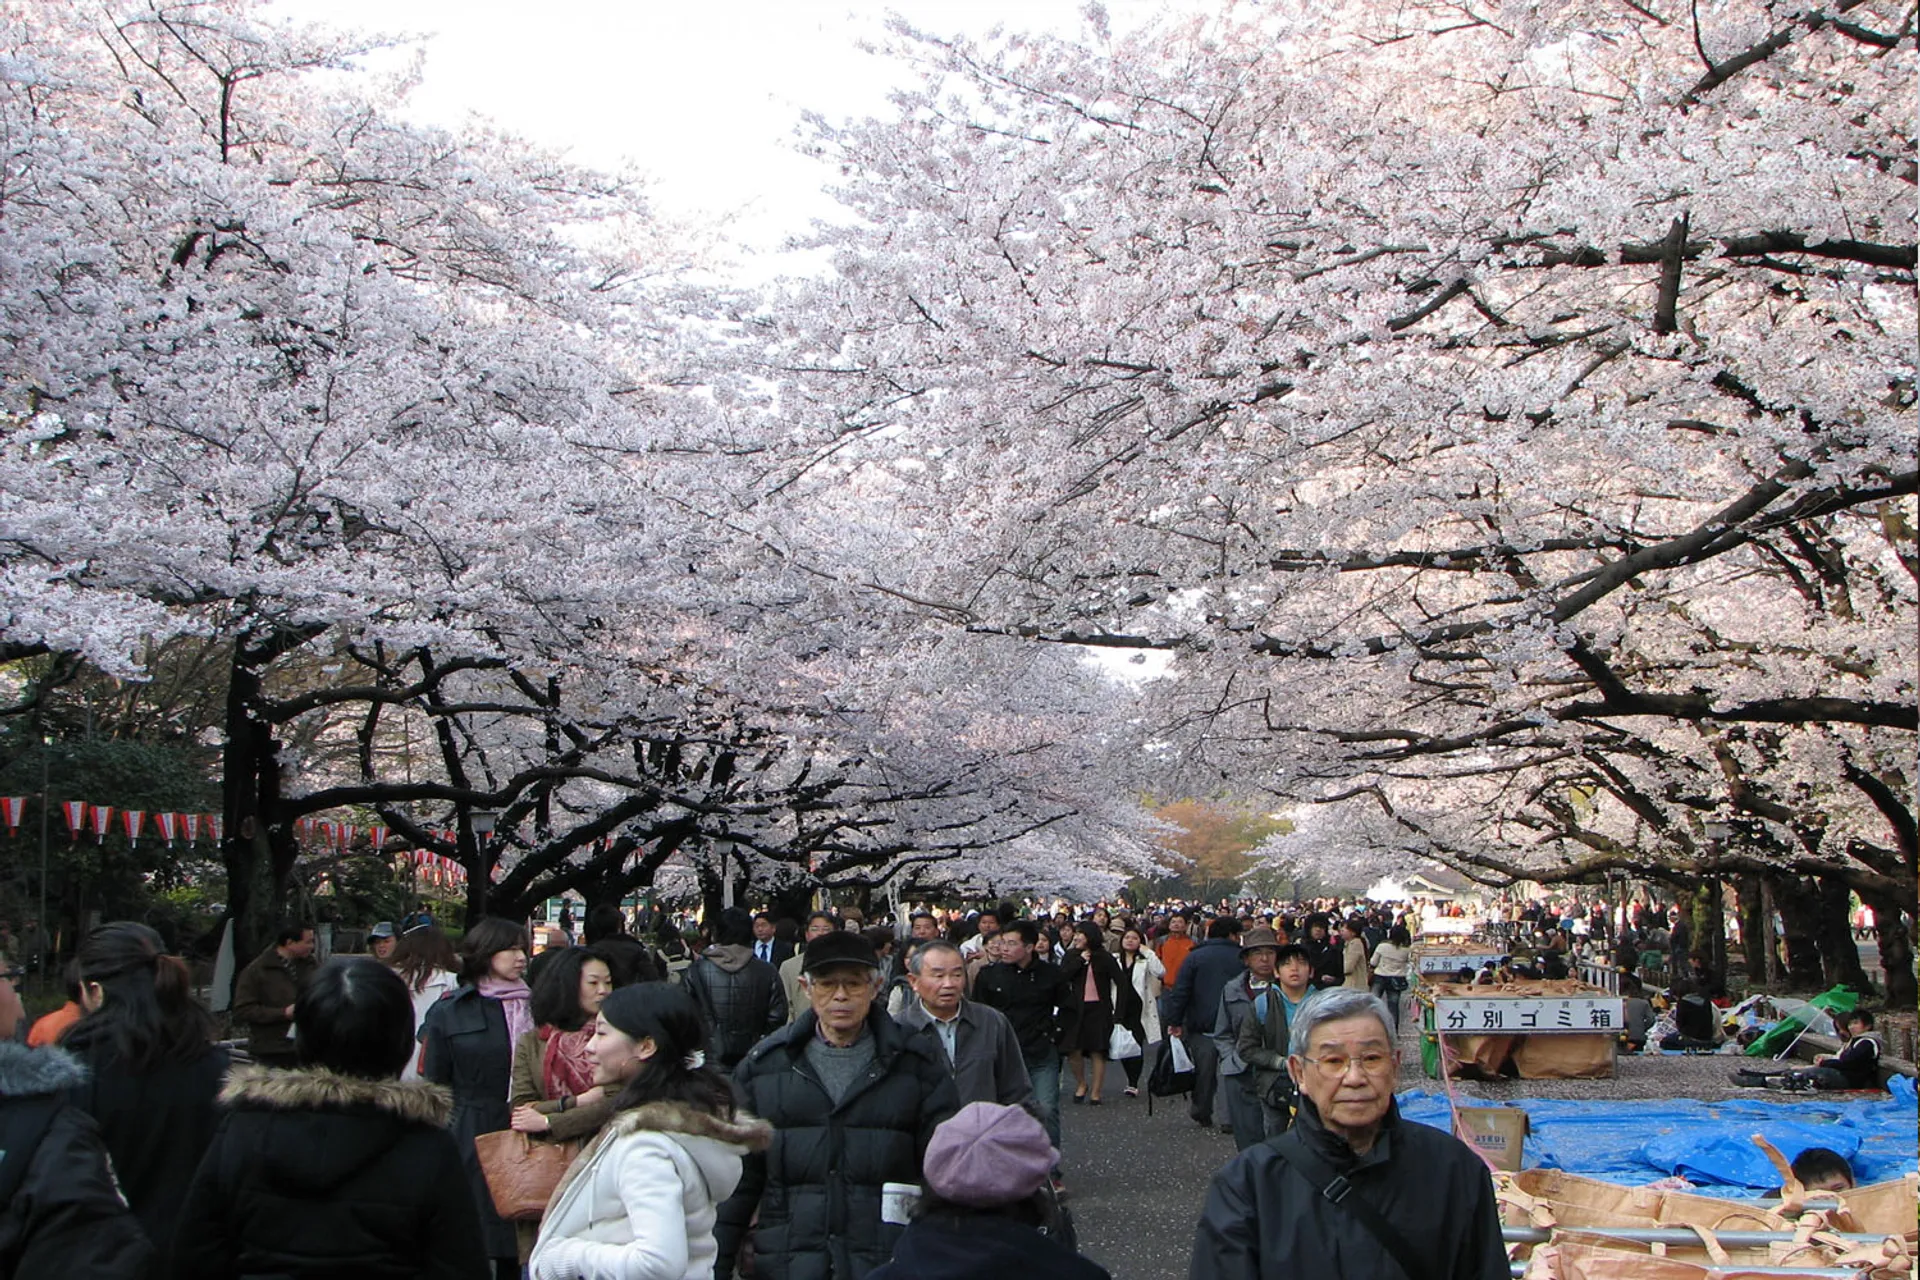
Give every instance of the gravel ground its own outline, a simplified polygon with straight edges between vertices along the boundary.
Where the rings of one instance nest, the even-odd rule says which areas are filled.
[[[1236,1154],[1231,1137],[1192,1122],[1185,1097],[1157,1100],[1149,1118],[1146,1098],[1123,1098],[1119,1069],[1110,1072],[1106,1101],[1099,1108],[1071,1105],[1071,1074],[1063,1081],[1063,1169],[1082,1252],[1107,1268],[1115,1280],[1177,1280],[1187,1274],[1194,1230],[1211,1175]],[[1726,1077],[1746,1060],[1738,1055],[1655,1055],[1620,1056],[1614,1079],[1460,1081],[1454,1086],[1462,1100],[1508,1101],[1527,1098],[1622,1099],[1780,1097],[1734,1087]],[[1441,1091],[1441,1082],[1423,1076],[1411,1025],[1403,1031],[1401,1090]]]

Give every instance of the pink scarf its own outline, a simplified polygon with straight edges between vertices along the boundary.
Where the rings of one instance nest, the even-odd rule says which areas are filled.
[[[552,1026],[541,1026],[537,1032],[546,1043],[542,1059],[543,1091],[548,1100],[580,1096],[594,1086],[594,1064],[585,1056],[585,1049],[594,1032],[595,1023],[589,1022],[585,1027],[573,1032],[564,1032]]]
[[[503,981],[490,975],[480,979],[475,985],[482,996],[499,1001],[506,1019],[510,1053],[525,1033],[535,1030],[530,1008],[530,989],[524,981]]]

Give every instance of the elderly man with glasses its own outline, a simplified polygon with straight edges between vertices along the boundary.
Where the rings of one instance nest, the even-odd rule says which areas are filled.
[[[1277,1280],[1310,1274],[1325,1280],[1504,1280],[1509,1273],[1490,1173],[1474,1149],[1439,1129],[1400,1120],[1393,1098],[1400,1060],[1393,1038],[1391,1012],[1371,992],[1333,987],[1311,997],[1291,1021],[1287,1067],[1300,1093],[1292,1129],[1245,1151],[1214,1176],[1197,1233],[1190,1280]]]

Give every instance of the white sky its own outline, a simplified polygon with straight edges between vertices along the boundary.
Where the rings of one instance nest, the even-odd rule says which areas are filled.
[[[411,113],[425,121],[455,125],[474,112],[534,141],[567,148],[580,161],[606,167],[628,157],[656,179],[652,196],[663,213],[675,219],[728,220],[730,235],[748,249],[767,251],[834,209],[820,187],[831,175],[790,145],[803,109],[834,119],[887,113],[886,93],[903,78],[901,68],[856,48],[862,38],[879,38],[888,12],[900,12],[915,26],[935,33],[981,35],[996,25],[1072,33],[1082,30],[1082,0],[709,0],[549,0],[544,4],[499,0],[279,0],[272,12],[343,28],[430,36],[423,82],[411,100]],[[1116,30],[1165,7],[1142,0],[1107,0]]]

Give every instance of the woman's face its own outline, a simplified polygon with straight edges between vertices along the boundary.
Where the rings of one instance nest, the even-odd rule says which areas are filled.
[[[654,1056],[657,1051],[656,1042],[649,1036],[637,1040],[624,1034],[602,1017],[596,1019],[595,1030],[587,1045],[586,1053],[594,1069],[594,1084],[599,1085],[620,1085],[631,1079],[638,1071],[642,1063]]]
[[[489,960],[489,972],[492,977],[509,982],[520,980],[524,975],[528,961],[527,952],[521,947],[515,947],[493,953]]]
[[[1095,933],[1092,927],[1084,926],[1077,932],[1075,942],[1077,947],[1084,952],[1090,952],[1096,947]]]
[[[1142,935],[1136,930],[1130,929],[1123,934],[1121,945],[1123,951],[1130,954],[1139,952],[1143,945]]]
[[[579,983],[579,1001],[581,1010],[589,1018],[596,1017],[602,1004],[613,988],[610,970],[604,962],[599,960],[588,960],[582,965]]]

